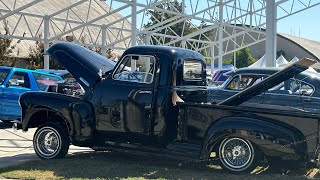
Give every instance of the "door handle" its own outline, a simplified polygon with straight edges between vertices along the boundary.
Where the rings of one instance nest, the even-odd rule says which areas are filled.
[[[139,91],[139,94],[152,94],[152,92],[150,91]]]
[[[303,102],[311,102],[311,99],[304,99]]]

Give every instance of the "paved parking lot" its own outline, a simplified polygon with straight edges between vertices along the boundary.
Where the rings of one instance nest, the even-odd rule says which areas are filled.
[[[15,132],[10,126],[10,125],[3,123],[0,120],[0,168],[16,164],[31,160],[37,160],[38,158],[34,152],[32,145],[32,140],[34,133],[36,129],[31,129],[27,132],[23,132],[19,130]],[[91,149],[87,148],[83,148],[72,146],[71,146],[69,150],[69,154],[75,153],[76,152],[87,151],[91,151]]]

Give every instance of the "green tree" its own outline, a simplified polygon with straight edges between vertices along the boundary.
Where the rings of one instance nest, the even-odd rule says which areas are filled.
[[[109,48],[109,50],[108,48],[106,54],[108,59],[114,60],[118,60],[119,59],[121,55],[120,55],[114,51],[114,50]]]
[[[36,41],[35,46],[36,47],[30,47],[29,50],[30,51],[29,56],[30,60],[28,66],[27,64],[27,68],[32,69],[43,69],[44,67],[44,58],[43,54],[44,50],[44,42],[38,41]],[[64,69],[64,67],[57,61],[53,59],[50,59],[49,63],[50,69]]]
[[[234,64],[234,62],[233,58],[231,59],[223,59],[223,64]]]
[[[158,31],[156,32],[163,34],[171,35],[175,36],[175,33],[180,34],[184,33],[186,35],[196,31],[196,29],[191,27],[193,25],[188,21],[183,21],[178,23],[171,26],[169,27],[174,31],[170,31],[165,28]],[[156,10],[148,10],[146,14],[151,16],[151,17],[148,23],[144,24],[144,28],[148,28],[160,22],[174,17],[175,15],[169,13],[163,12]],[[181,12],[182,10],[182,3],[180,3],[176,0],[172,1],[174,2],[169,3],[167,2],[162,4],[158,6],[159,9],[172,10],[175,8],[179,11]],[[171,38],[165,38],[163,39],[159,37],[152,37],[154,38],[158,38],[158,41],[165,43],[166,43],[170,42]],[[179,43],[175,43],[174,46],[178,46],[181,44]],[[160,0],[155,0],[152,2],[156,3]],[[150,29],[150,31],[156,30],[155,27],[154,29]],[[184,23],[185,25],[185,29],[183,29]],[[173,4],[173,8],[171,5],[169,4]]]
[[[247,67],[254,63],[255,61],[256,63],[256,59],[252,57],[251,52],[250,54],[250,50],[247,46],[246,48],[244,48],[238,51],[236,51],[236,67],[238,68]]]
[[[256,62],[256,59],[252,57],[251,52],[250,54],[250,49],[247,47],[240,50],[236,51],[236,67],[238,68],[247,67]],[[225,59],[223,60],[223,64],[234,64],[234,57],[230,59]]]
[[[32,69],[43,69],[44,67],[44,58],[43,54],[44,50],[44,42],[40,41],[36,41],[34,47],[30,47],[29,50],[29,56],[30,60],[28,66],[27,64],[27,68]],[[50,59],[49,63],[50,69],[64,69],[64,68],[59,62],[54,59]],[[119,58],[119,55],[112,51],[114,50],[108,48],[107,53],[108,58],[115,59]],[[65,41],[72,42],[76,40],[76,37],[74,36],[66,36],[66,39],[64,39]],[[101,54],[101,48],[89,47],[84,46],[87,48],[91,50]],[[86,38],[87,37],[83,36],[80,38],[80,42],[84,44],[86,43]],[[41,40],[41,36],[42,36],[40,33],[39,37]],[[62,39],[58,39],[61,41],[62,41]],[[52,43],[49,44],[52,45]]]
[[[150,29],[150,31],[156,31],[157,33],[175,36],[176,34],[181,35],[187,35],[197,31],[198,29],[199,28],[207,26],[204,22],[201,22],[199,26],[198,27],[194,27],[189,19],[175,24],[169,27],[173,30],[171,31],[166,28],[159,30],[155,28]],[[148,23],[144,24],[144,28],[149,28],[158,23],[164,21],[173,17],[176,16],[176,15],[165,12],[163,12],[156,10],[148,10],[146,14],[151,16],[151,17]],[[178,10],[180,13],[182,10],[182,3],[181,3],[176,0],[169,2],[168,4],[168,2],[162,4],[158,6],[158,8],[168,10]],[[154,42],[168,43],[172,40],[171,38],[153,37],[151,37],[155,40]],[[196,36],[195,35],[194,39],[204,39],[204,34]],[[211,36],[212,32],[213,31],[209,31],[204,33],[207,37]],[[174,46],[179,47],[181,44],[181,42],[178,42],[171,45]],[[191,48],[191,45],[187,44],[186,43],[186,48]],[[154,4],[160,0],[153,0]],[[205,56],[205,51],[203,51],[199,53],[201,53]],[[199,47],[201,47],[201,43],[200,42]]]

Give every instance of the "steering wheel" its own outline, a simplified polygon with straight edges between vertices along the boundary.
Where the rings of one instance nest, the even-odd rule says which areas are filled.
[[[135,72],[128,74],[128,80],[136,80],[140,82],[142,81],[142,79],[138,77],[138,73],[133,73]]]

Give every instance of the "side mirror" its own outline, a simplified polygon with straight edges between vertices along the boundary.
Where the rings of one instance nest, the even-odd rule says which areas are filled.
[[[18,79],[10,79],[7,85],[6,84],[7,87],[12,86],[19,86],[19,84]]]

